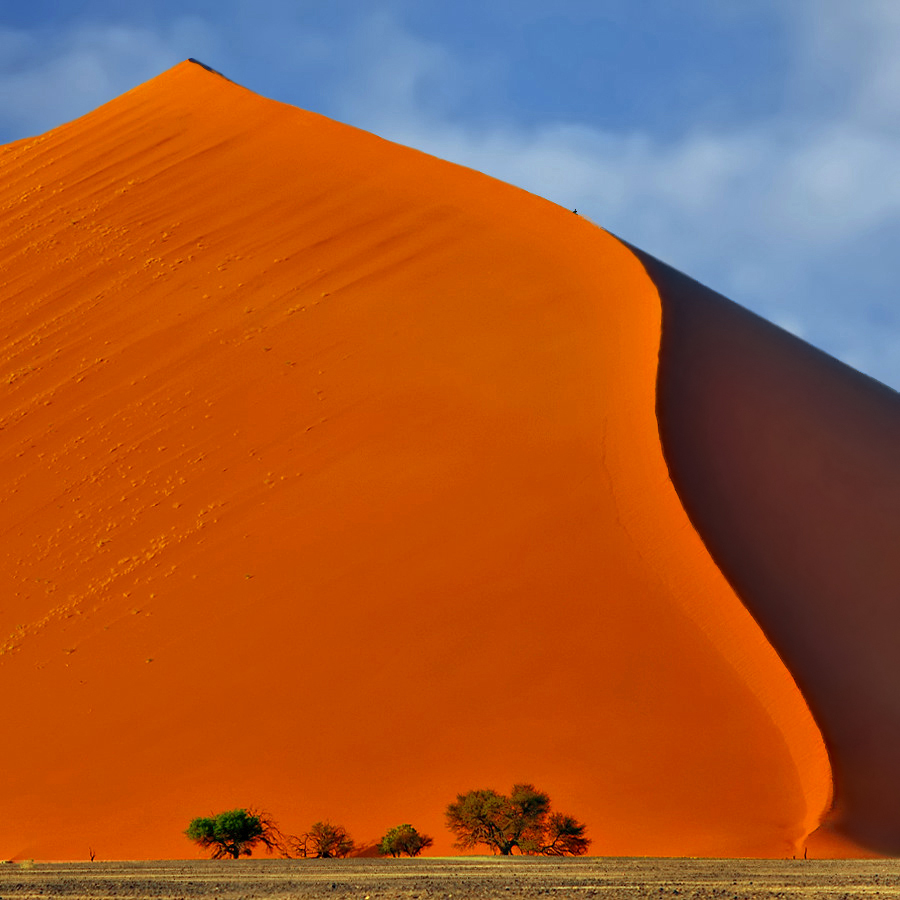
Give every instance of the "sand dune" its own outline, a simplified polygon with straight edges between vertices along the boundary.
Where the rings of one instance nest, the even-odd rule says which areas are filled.
[[[835,774],[835,809],[828,826],[893,854],[900,852],[900,781],[896,776],[900,735],[900,664],[896,650],[900,616],[897,593],[900,582],[900,483],[897,466],[900,443],[900,396],[658,262],[644,258],[664,300],[664,320],[659,395],[661,431],[669,463],[692,518],[725,573],[794,673],[824,732]]]
[[[799,855],[831,804],[831,767],[807,703],[767,637],[793,666],[818,715],[827,708],[802,648],[777,630],[752,578],[745,584],[720,545],[768,547],[765,521],[749,536],[697,514],[703,488],[677,468],[682,499],[671,482],[656,417],[657,358],[676,360],[668,319],[695,320],[669,303],[632,250],[571,212],[477,173],[258,96],[188,61],[76,121],[0,151],[1,377],[0,687],[7,699],[0,763],[0,856],[154,858],[196,855],[181,833],[192,816],[238,805],[264,806],[290,832],[330,817],[365,842],[404,820],[435,836],[434,853],[452,852],[442,810],[458,791],[530,779],[589,825],[595,853],[623,855]],[[661,394],[670,458],[720,369],[709,353]],[[854,796],[845,745],[826,714],[842,798]],[[839,820],[829,852],[856,852],[840,828],[862,839],[869,833],[854,817]],[[783,618],[816,617],[803,605]]]

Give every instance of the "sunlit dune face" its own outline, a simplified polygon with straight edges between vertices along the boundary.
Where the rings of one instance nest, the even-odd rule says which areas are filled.
[[[362,844],[404,821],[435,837],[432,853],[453,853],[442,812],[459,791],[529,780],[550,793],[556,807],[585,821],[599,855],[786,855],[797,854],[829,804],[830,772],[818,731],[792,678],[709,557],[668,477],[655,415],[661,300],[631,251],[583,219],[515,188],[259,96],[186,62],[84,118],[0,154],[0,260],[5,282],[0,411],[3,520],[0,682],[8,699],[0,764],[0,795],[11,814],[0,828],[0,855],[69,858],[165,858],[197,853],[181,833],[192,817],[247,804],[267,809],[286,831],[300,832],[320,818],[343,823]]]

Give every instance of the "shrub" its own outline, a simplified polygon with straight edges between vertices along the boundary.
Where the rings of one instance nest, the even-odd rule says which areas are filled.
[[[417,856],[425,849],[433,844],[433,838],[424,834],[420,834],[411,824],[405,823],[392,828],[381,840],[378,845],[379,852],[385,856],[399,857],[403,854],[413,857]]]
[[[305,858],[344,858],[354,851],[355,845],[347,831],[343,826],[332,824],[326,821],[320,821],[313,824],[309,831],[300,837],[291,839],[291,845],[298,856]]]

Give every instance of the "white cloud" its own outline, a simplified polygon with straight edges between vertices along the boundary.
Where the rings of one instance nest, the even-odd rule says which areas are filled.
[[[209,27],[197,18],[179,18],[161,30],[112,24],[82,26],[60,34],[30,33],[8,29],[0,31],[0,121],[9,137],[39,133],[84,113],[157,74],[188,56],[197,55],[215,44],[215,38]]]
[[[856,0],[852,4],[841,0],[804,0],[794,6],[785,3],[785,13],[792,14],[791,23],[798,37],[796,80],[799,87],[809,93],[817,93],[843,104],[842,114],[855,121],[879,128],[900,129],[896,116],[900,109],[900,56],[896,53],[900,34],[900,6],[893,0]]]
[[[468,95],[485,90],[494,74],[491,62],[461,61],[449,49],[438,43],[420,38],[402,26],[396,16],[386,8],[373,8],[367,14],[358,18],[346,38],[347,44],[346,57],[352,61],[346,76],[334,89],[334,101],[348,121],[357,126],[375,128],[386,123],[401,124],[415,121],[418,131],[425,133],[443,128],[454,108]]]

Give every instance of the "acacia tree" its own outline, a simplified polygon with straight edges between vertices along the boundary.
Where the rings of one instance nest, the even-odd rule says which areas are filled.
[[[200,817],[193,819],[184,833],[190,839],[205,849],[212,848],[212,859],[228,858],[237,859],[241,856],[250,856],[256,844],[263,844],[268,854],[276,850],[284,852],[283,836],[273,821],[264,813],[250,809],[239,808],[208,817]]]
[[[547,827],[545,835],[545,842],[540,851],[542,854],[551,856],[582,855],[586,853],[592,841],[584,836],[586,828],[584,824],[579,822],[573,817],[560,813],[552,813],[547,820]]]
[[[447,826],[456,836],[455,846],[461,849],[469,849],[482,844],[503,855],[510,855],[516,847],[521,854],[578,855],[585,854],[591,841],[584,837],[586,826],[570,816],[558,813],[550,813],[550,797],[530,784],[514,784],[510,795],[503,795],[491,789],[477,790],[458,795],[456,802],[449,804],[446,811]]]
[[[378,845],[378,849],[381,855],[397,858],[404,854],[413,857],[418,856],[420,852],[433,844],[433,838],[424,834],[420,834],[411,824],[405,823],[393,828],[382,838]]]
[[[291,844],[297,855],[303,858],[344,858],[354,851],[355,845],[346,829],[342,826],[332,824],[326,821],[320,821],[313,824],[308,832],[300,836],[291,839]]]

